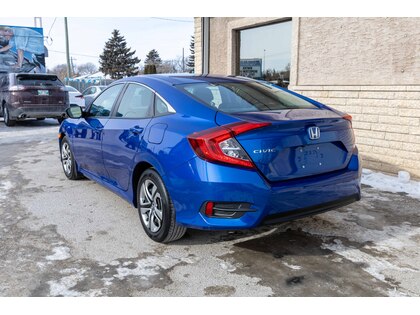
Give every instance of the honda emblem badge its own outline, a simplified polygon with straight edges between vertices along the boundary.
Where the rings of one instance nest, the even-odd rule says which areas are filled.
[[[320,138],[320,129],[319,127],[313,126],[314,127],[309,127],[308,130],[308,134],[310,139],[312,140],[316,140]]]

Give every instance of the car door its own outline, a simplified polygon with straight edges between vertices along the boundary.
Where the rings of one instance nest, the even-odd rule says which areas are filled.
[[[144,135],[153,115],[154,92],[147,87],[139,84],[131,83],[127,86],[122,96],[111,117],[105,127],[105,132],[103,135],[102,145],[104,164],[113,185],[124,191],[128,189],[133,168],[133,162],[135,155],[145,147],[146,143],[143,139]]]
[[[102,141],[104,128],[107,123],[112,111],[113,106],[116,102],[124,84],[118,84],[108,88],[93,101],[86,114],[86,118],[81,118],[75,129],[73,143],[75,158],[81,168],[86,171],[102,179],[109,178],[103,163],[102,148]]]

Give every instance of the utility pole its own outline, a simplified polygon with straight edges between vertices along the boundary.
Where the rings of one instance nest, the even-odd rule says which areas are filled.
[[[64,17],[65,33],[66,50],[67,68],[67,77],[70,78],[72,73],[71,70],[71,66],[69,48],[69,41],[68,30],[67,17]]]
[[[184,48],[182,48],[182,71],[184,74],[185,70],[185,61],[184,52]]]
[[[42,28],[42,17],[34,17],[34,27]]]
[[[265,72],[266,68],[266,60],[265,62],[266,54],[266,49],[264,49],[263,64],[263,73],[262,76]]]

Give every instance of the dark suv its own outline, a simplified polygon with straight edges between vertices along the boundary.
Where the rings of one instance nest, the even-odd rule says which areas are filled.
[[[4,121],[7,126],[14,126],[17,120],[23,120],[27,118],[36,118],[40,120],[47,118],[56,118],[60,123],[67,107],[69,107],[69,96],[64,84],[60,81],[56,75],[46,74],[12,73],[9,73],[0,75],[0,102],[1,110],[0,114],[4,117]]]

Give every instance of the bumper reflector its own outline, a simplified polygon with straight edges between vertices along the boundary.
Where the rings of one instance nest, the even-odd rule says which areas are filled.
[[[251,203],[231,202],[213,202],[209,201],[209,202],[204,203],[202,207],[200,212],[204,214],[205,216],[215,218],[238,218],[242,216],[247,212],[253,212],[257,210],[251,208]]]

